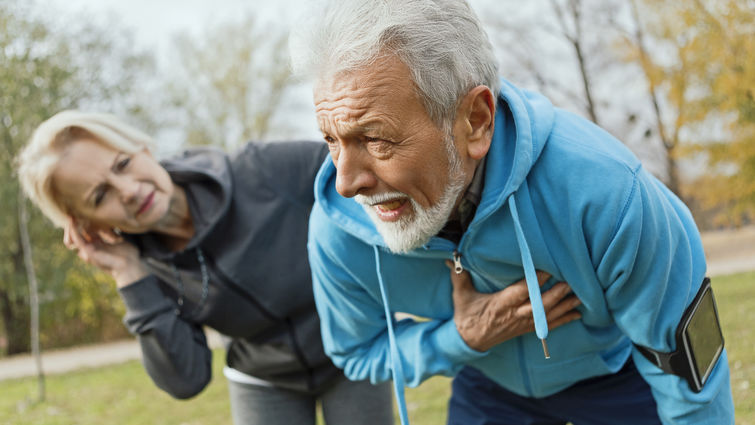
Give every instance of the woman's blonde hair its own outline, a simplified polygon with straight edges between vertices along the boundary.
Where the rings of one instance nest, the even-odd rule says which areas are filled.
[[[120,152],[133,153],[150,146],[152,141],[149,136],[109,114],[68,110],[57,113],[37,127],[29,141],[17,157],[19,179],[25,193],[56,226],[63,227],[68,222],[70,214],[54,192],[52,181],[52,175],[68,147],[74,142],[83,138],[92,139]]]

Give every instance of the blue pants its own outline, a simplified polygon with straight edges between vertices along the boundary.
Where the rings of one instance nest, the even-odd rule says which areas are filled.
[[[454,378],[452,385],[452,394],[449,404],[447,425],[565,425],[568,421],[575,425],[661,425],[656,408],[656,404],[648,385],[639,374],[630,358],[621,370],[615,374],[591,378],[580,382],[560,392],[544,398],[530,398],[517,395],[505,389],[474,368],[466,367]]]

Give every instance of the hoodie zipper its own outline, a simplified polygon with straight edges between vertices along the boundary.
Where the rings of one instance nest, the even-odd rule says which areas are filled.
[[[532,387],[524,360],[526,356],[524,344],[520,337],[516,339],[518,356],[517,361],[522,366],[517,368],[521,371],[521,377],[523,385],[527,394],[532,394]],[[459,252],[458,247],[452,252],[452,259],[454,263],[454,272],[459,274],[465,270],[465,269],[461,262],[462,254]]]
[[[457,251],[459,250],[454,250],[452,256],[453,254],[454,268],[454,272],[457,274],[461,274],[464,270],[464,268],[461,262],[461,254]]]

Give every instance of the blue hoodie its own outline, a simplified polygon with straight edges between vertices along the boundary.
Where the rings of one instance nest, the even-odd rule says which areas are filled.
[[[733,406],[726,353],[721,356],[702,392],[693,393],[684,379],[662,372],[633,348],[632,342],[666,352],[676,350],[675,330],[686,307],[690,304],[703,280],[706,264],[698,231],[686,206],[643,167],[635,156],[616,139],[588,121],[552,106],[544,96],[522,90],[503,80],[496,116],[495,131],[486,160],[483,196],[473,219],[458,245],[435,236],[426,245],[406,254],[392,254],[360,204],[339,195],[335,188],[336,168],[326,159],[316,179],[315,204],[310,219],[309,255],[325,350],[350,379],[395,380],[403,417],[403,385],[416,386],[432,375],[454,376],[465,364],[473,366],[510,391],[529,397],[546,397],[584,379],[617,372],[631,354],[642,376],[650,385],[664,424],[733,424]],[[538,334],[525,334],[480,353],[465,345],[453,321],[452,285],[444,260],[451,259],[455,250],[461,255],[461,262],[480,292],[494,293],[527,276]],[[545,291],[558,281],[566,281],[581,301],[581,319],[552,330],[547,338],[551,359],[545,359],[539,339],[548,333],[534,270],[548,271],[553,277],[542,287]],[[396,312],[409,313],[429,320],[394,320]]]

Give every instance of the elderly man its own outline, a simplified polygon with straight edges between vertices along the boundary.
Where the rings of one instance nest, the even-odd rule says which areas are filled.
[[[395,380],[400,406],[403,384],[414,386],[433,374],[455,376],[449,410],[449,424],[691,424],[733,424],[733,410],[727,361],[710,288],[704,278],[706,266],[699,234],[688,209],[615,138],[586,120],[554,107],[541,95],[523,90],[498,77],[492,48],[473,11],[461,0],[334,0],[313,12],[311,25],[297,25],[291,43],[295,68],[315,77],[314,99],[318,121],[333,158],[322,166],[316,182],[316,204],[311,215],[309,251],[325,348],[351,379]],[[488,321],[508,298],[489,298],[525,276],[536,331],[502,341],[489,338],[498,328]],[[567,281],[580,301],[581,318],[549,331],[538,281],[549,277],[536,269],[552,275],[542,288],[551,289],[557,280]],[[395,319],[395,312],[407,312],[429,320]],[[472,281],[479,294],[459,295]]]

